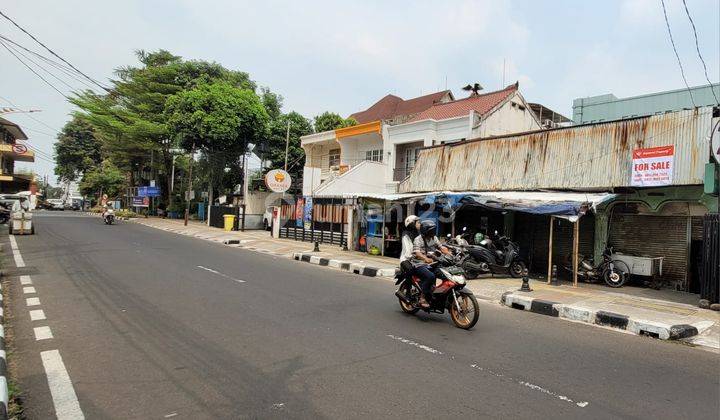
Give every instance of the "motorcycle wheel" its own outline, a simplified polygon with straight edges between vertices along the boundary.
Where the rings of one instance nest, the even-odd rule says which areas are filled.
[[[510,266],[509,269],[509,273],[511,277],[515,278],[519,278],[523,276],[526,267],[524,263],[519,261],[513,261]]]
[[[469,279],[474,279],[478,278],[479,274],[479,273],[474,270],[470,269],[469,269],[467,264],[463,264],[462,269],[464,270],[466,278]]]
[[[398,299],[399,303],[402,311],[408,314],[414,314],[418,312],[419,308],[407,303],[401,299],[399,297]],[[407,287],[406,292],[406,293],[410,291]]]
[[[622,261],[614,260],[609,263],[607,268],[603,271],[603,278],[606,284],[611,287],[616,288],[622,287],[626,283],[629,278],[630,274],[630,270],[627,264]]]
[[[479,318],[479,310],[478,303],[474,295],[470,294],[458,294],[458,303],[462,312],[458,312],[457,307],[453,301],[450,305],[450,311],[451,318],[456,327],[468,330],[472,328],[477,322]]]

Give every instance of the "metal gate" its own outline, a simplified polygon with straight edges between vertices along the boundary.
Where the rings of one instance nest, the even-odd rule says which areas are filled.
[[[317,199],[312,206],[312,215],[309,225],[303,219],[295,204],[282,204],[280,212],[281,226],[279,230],[279,237],[308,242],[316,242],[340,246],[347,246],[347,233],[346,228],[348,207],[343,200],[325,199],[326,200]]]
[[[705,215],[703,221],[703,238],[702,263],[700,273],[700,291],[701,299],[707,299],[712,303],[716,303],[720,302],[720,215],[718,213]]]

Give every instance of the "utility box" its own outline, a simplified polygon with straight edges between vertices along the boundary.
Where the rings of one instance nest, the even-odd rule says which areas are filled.
[[[613,253],[610,259],[624,261],[630,269],[630,273],[634,275],[652,277],[662,275],[663,261],[664,257],[650,257],[629,255],[617,253]]]
[[[704,182],[704,193],[714,195],[718,194],[720,188],[718,179],[719,165],[715,163],[705,163]]]

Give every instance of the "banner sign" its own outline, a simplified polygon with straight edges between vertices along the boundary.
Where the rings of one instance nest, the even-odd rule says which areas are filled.
[[[633,151],[631,186],[647,187],[654,186],[663,186],[672,184],[672,180],[674,161],[674,145],[665,146],[642,149],[637,149]]]
[[[265,183],[268,188],[269,189],[274,192],[283,193],[287,191],[291,185],[291,177],[285,170],[275,169],[268,172],[265,176]]]
[[[133,207],[149,207],[149,201],[150,201],[148,197],[136,196],[132,198],[132,203]]]
[[[308,230],[312,229],[312,208],[313,202],[312,197],[306,197],[305,199],[304,212],[304,230]]]
[[[161,195],[161,191],[159,187],[149,186],[145,186],[141,187],[138,187],[138,194],[139,196],[148,197],[157,197]]]
[[[296,227],[303,227],[303,221],[304,203],[304,199],[302,198],[298,198],[296,202],[295,217],[296,223]]]

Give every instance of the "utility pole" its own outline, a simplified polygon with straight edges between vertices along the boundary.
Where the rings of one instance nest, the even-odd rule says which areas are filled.
[[[286,136],[286,140],[285,159],[284,170],[287,171],[288,161],[289,145],[289,141],[290,127],[291,123],[289,119],[288,121],[287,132]]]
[[[193,142],[192,146],[190,159],[189,166],[189,178],[187,194],[186,201],[186,205],[184,221],[184,226],[187,226],[188,224],[190,205],[190,198],[192,189],[192,185],[193,177],[192,179],[193,164],[195,152],[195,142]]]

